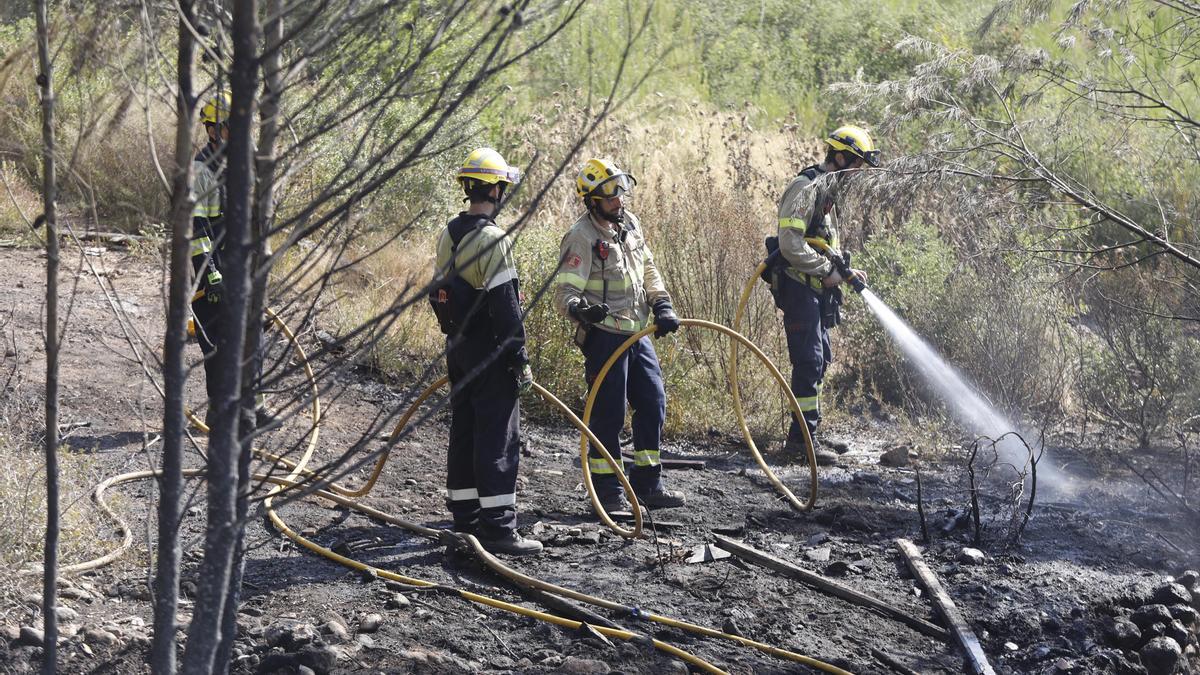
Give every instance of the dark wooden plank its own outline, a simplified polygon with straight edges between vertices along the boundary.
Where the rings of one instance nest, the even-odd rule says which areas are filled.
[[[977,638],[935,575],[925,562],[920,552],[910,540],[900,538],[895,542],[909,569],[925,588],[939,614],[950,627],[952,636],[964,655],[969,672],[975,675],[995,675]]]

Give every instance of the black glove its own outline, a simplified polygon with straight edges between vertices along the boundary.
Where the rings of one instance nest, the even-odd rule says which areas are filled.
[[[679,319],[675,313],[669,300],[661,299],[654,303],[653,310],[656,329],[654,334],[657,339],[665,336],[678,330],[680,323]]]
[[[530,365],[526,362],[524,365],[513,370],[517,383],[519,393],[524,394],[531,391],[533,383],[533,377]]]
[[[574,319],[583,324],[594,324],[603,321],[609,314],[609,307],[607,303],[595,304],[588,304],[586,300],[581,300],[568,306],[568,312]]]

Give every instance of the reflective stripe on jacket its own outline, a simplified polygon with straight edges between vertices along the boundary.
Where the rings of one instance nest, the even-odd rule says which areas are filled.
[[[780,252],[788,263],[786,274],[817,289],[821,289],[821,279],[831,273],[834,268],[828,258],[805,241],[806,237],[814,237],[824,242],[836,253],[840,254],[838,237],[837,210],[835,206],[818,219],[815,231],[809,232],[809,225],[820,191],[825,191],[830,205],[835,200],[838,183],[835,174],[826,172],[818,165],[806,168],[790,182],[778,204],[778,233]]]
[[[477,290],[491,290],[502,284],[518,278],[511,250],[512,246],[511,240],[502,229],[493,223],[470,231],[462,237],[454,254],[455,269],[461,278]],[[449,269],[453,244],[448,228],[444,228],[438,240],[435,275],[440,280]]]
[[[659,299],[671,300],[636,217],[626,210],[624,224],[617,230],[605,221],[599,226],[587,212],[577,220],[563,237],[560,247],[560,260],[556,279],[555,308],[565,316],[569,316],[568,306],[582,299],[590,304],[608,303],[611,314],[596,326],[610,332],[631,334],[644,329],[652,317],[651,306]],[[607,258],[600,257],[599,241],[607,245]]]

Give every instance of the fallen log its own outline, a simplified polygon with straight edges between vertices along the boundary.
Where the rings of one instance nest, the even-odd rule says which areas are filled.
[[[935,575],[925,563],[920,552],[910,540],[900,538],[895,542],[909,569],[927,591],[938,613],[950,627],[951,634],[965,657],[968,671],[976,675],[995,675],[977,638]]]
[[[134,242],[140,242],[147,241],[148,237],[142,235],[114,232],[87,231],[77,234],[77,238],[81,241],[100,241],[115,245],[127,245]]]
[[[713,534],[719,547],[742,559],[777,571],[797,579],[822,591],[856,605],[869,608],[898,621],[924,634],[944,641],[948,639],[948,633],[939,626],[908,613],[883,601],[790,563],[770,554],[718,534]]]
[[[893,656],[877,648],[871,648],[871,653],[876,659],[896,672],[901,673],[901,675],[920,675],[918,672],[911,669],[901,663]]]

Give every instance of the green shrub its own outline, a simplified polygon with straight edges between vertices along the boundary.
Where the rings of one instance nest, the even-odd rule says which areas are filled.
[[[1097,279],[1085,292],[1087,304],[1080,320],[1087,331],[1082,355],[1081,392],[1085,408],[1098,414],[1104,425],[1115,431],[1132,435],[1140,448],[1147,448],[1168,426],[1200,413],[1200,387],[1193,376],[1200,371],[1200,340],[1184,321],[1163,317],[1164,303],[1156,297],[1153,278],[1134,268]]]
[[[1023,415],[1036,414],[1039,423],[1060,419],[1072,372],[1067,364],[1070,345],[1066,329],[1069,308],[1047,276],[1034,270],[1015,270],[1000,255],[964,262],[931,225],[916,220],[906,223],[900,230],[872,239],[856,262],[869,272],[871,289],[952,365],[980,388],[982,394],[1001,410],[1018,419]],[[862,303],[851,299],[850,317],[835,333],[835,354],[841,362],[832,372],[828,390],[840,400],[851,403],[858,392],[922,415],[943,408],[946,402],[932,398],[913,367],[897,351],[890,338]]]

